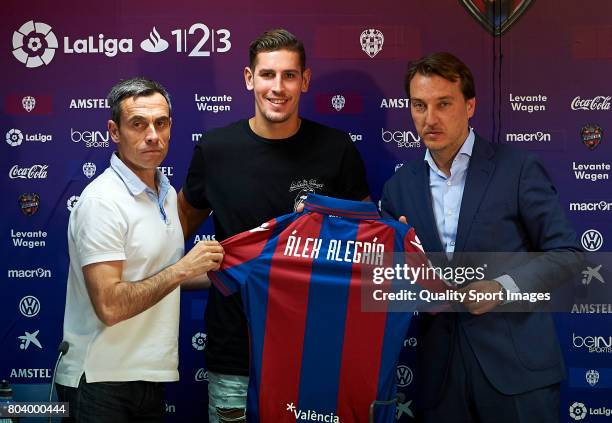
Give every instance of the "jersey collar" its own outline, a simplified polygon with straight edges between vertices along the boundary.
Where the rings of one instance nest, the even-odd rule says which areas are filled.
[[[375,204],[371,202],[355,201],[339,199],[310,193],[305,200],[305,204],[304,211],[309,211],[324,214],[343,217],[359,219],[381,219]]]

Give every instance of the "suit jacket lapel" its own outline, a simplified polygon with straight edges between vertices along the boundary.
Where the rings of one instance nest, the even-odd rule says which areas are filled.
[[[431,192],[429,185],[429,167],[426,161],[417,164],[413,170],[414,174],[414,183],[408,185],[415,188],[413,197],[416,202],[413,208],[415,212],[416,221],[413,225],[423,245],[425,251],[436,252],[443,251],[434,216],[432,203]]]
[[[495,167],[493,159],[494,151],[488,142],[476,135],[474,146],[467,173],[465,185],[462,199],[457,231],[455,251],[463,251],[471,229],[473,220],[486,191]]]

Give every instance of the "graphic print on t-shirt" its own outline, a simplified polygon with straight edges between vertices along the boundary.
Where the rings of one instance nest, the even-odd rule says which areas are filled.
[[[292,181],[288,192],[293,192],[298,191],[298,192],[294,200],[294,205],[293,210],[296,211],[298,206],[304,202],[308,194],[316,194],[321,192],[324,188],[324,184],[317,182],[317,179],[313,178],[308,180],[304,179],[296,181]]]

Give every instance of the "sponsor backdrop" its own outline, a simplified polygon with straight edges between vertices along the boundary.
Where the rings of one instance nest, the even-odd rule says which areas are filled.
[[[15,400],[44,400],[60,342],[68,264],[66,233],[68,217],[85,185],[106,168],[113,146],[106,129],[109,111],[104,97],[117,80],[140,75],[160,80],[173,95],[173,117],[171,150],[161,169],[178,191],[184,181],[193,146],[203,132],[253,114],[253,97],[244,87],[242,69],[248,61],[248,43],[266,29],[284,26],[304,40],[313,77],[310,92],[302,96],[301,115],[349,132],[365,160],[373,199],[378,200],[383,183],[405,162],[424,155],[424,146],[412,124],[402,79],[407,62],[430,52],[445,50],[455,53],[473,69],[477,85],[477,109],[471,125],[485,138],[538,152],[559,190],[560,200],[588,251],[610,251],[612,243],[610,170],[612,147],[609,141],[612,89],[607,77],[612,71],[612,4],[607,0],[576,2],[552,0],[441,0],[319,1],[266,6],[251,0],[220,2],[85,2],[8,1],[3,8],[0,57],[2,70],[0,136],[0,164],[3,204],[0,316],[0,377],[12,382]],[[556,316],[560,341],[566,356],[568,379],[562,386],[561,420],[602,421],[612,412],[612,353],[611,304],[577,304],[571,313]],[[166,408],[169,421],[205,420],[207,375],[204,357],[207,336],[203,318],[207,292],[190,292],[182,294],[180,348],[180,382],[168,386]],[[411,421],[414,413],[414,379],[428,377],[415,371],[413,360],[418,338],[408,332],[397,371],[397,384],[403,396],[396,414],[401,421]],[[600,268],[590,268],[583,282],[601,290],[609,283]],[[187,244],[188,249],[198,240],[215,238],[209,222]]]

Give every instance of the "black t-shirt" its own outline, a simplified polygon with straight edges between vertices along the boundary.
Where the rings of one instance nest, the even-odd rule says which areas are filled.
[[[361,200],[369,195],[364,166],[359,153],[346,133],[302,118],[299,131],[290,138],[278,140],[266,139],[255,135],[245,118],[226,127],[207,132],[196,146],[183,190],[186,199],[194,207],[200,209],[212,208],[216,235],[219,241],[255,227],[275,217],[292,212],[297,204],[310,192],[344,199]],[[248,332],[239,294],[224,297],[216,288],[211,287],[205,315],[208,335],[206,354],[208,370],[224,374],[248,375],[249,361]]]

